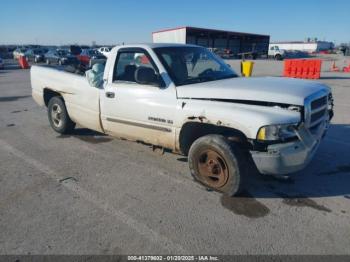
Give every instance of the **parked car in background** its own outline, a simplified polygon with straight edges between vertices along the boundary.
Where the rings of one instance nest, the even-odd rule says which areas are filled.
[[[13,59],[17,60],[20,56],[24,56],[24,55],[27,50],[27,48],[22,47],[20,48],[16,48],[13,52]]]
[[[57,50],[49,50],[45,55],[45,60],[46,64],[50,64],[67,65],[75,65],[79,63],[78,59],[67,50],[59,49],[55,49]]]
[[[99,63],[105,63],[106,61],[106,57],[96,50],[92,49],[83,49],[80,54],[77,57],[81,64],[85,66],[86,67],[90,67],[94,64]]]
[[[32,61],[36,63],[44,61],[45,57],[45,53],[47,52],[47,49],[41,48],[37,48],[35,49],[28,49],[24,54],[27,59],[27,61]]]
[[[76,45],[70,45],[69,50],[71,54],[76,56],[80,54],[82,52],[82,48],[80,46]]]
[[[105,56],[109,55],[108,54],[111,50],[111,48],[107,47],[100,47],[98,50],[99,52]]]
[[[13,57],[13,54],[14,48],[11,48],[7,46],[0,46],[0,56],[4,59],[8,59]]]
[[[350,46],[342,45],[341,45],[338,50],[339,50],[339,53],[343,54],[345,56],[350,56]]]
[[[0,69],[4,69],[4,62],[2,58],[0,56]]]

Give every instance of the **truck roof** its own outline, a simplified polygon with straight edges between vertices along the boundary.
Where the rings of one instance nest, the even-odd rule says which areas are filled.
[[[141,43],[139,44],[133,44],[119,45],[114,47],[113,49],[122,47],[129,48],[137,48],[135,47],[144,48],[150,48],[167,47],[186,47],[184,46],[193,47],[198,47],[197,45],[187,44],[169,43]]]

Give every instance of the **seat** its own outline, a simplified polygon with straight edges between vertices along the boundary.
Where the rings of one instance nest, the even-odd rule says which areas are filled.
[[[188,73],[186,63],[182,62],[180,59],[175,59],[171,62],[170,66],[172,69],[172,71],[178,83],[182,83],[186,81],[188,78]]]

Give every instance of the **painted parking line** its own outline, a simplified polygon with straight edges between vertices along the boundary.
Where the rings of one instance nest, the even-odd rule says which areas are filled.
[[[189,252],[179,244],[175,243],[171,240],[155,231],[143,223],[135,219],[119,210],[116,209],[103,199],[100,199],[83,188],[78,185],[78,184],[71,180],[68,180],[61,184],[77,195],[101,209],[105,212],[115,217],[120,221],[136,231],[138,233],[157,245],[171,252],[175,252],[181,254],[185,254]],[[0,148],[16,156],[35,168],[42,173],[58,182],[62,177],[53,170],[53,169],[28,155],[12,146],[0,138]]]

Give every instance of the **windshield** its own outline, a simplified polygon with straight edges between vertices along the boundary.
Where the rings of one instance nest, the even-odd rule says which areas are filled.
[[[173,81],[177,86],[182,85],[204,82],[229,78],[237,77],[237,74],[222,60],[207,49],[202,47],[190,47],[166,47],[154,48],[155,52],[168,72]]]

